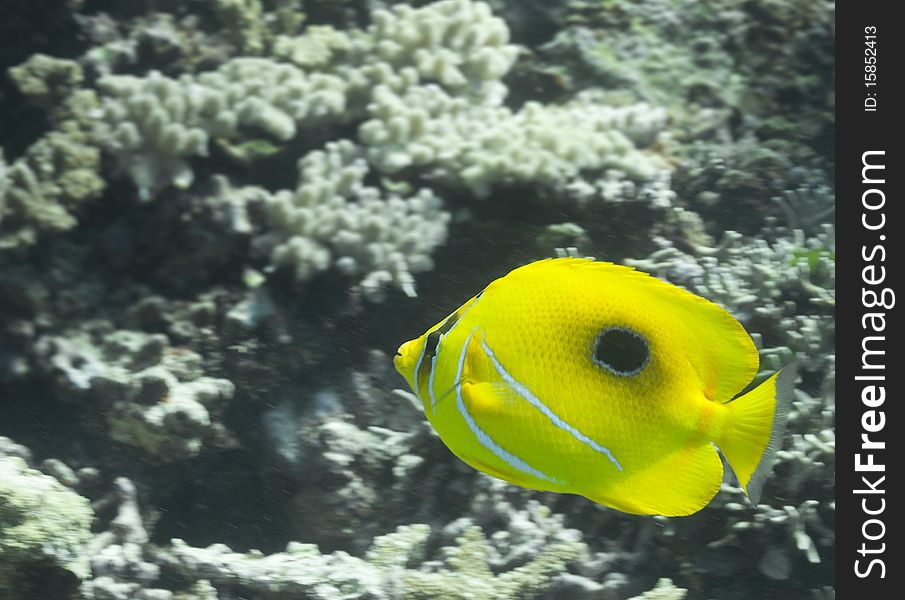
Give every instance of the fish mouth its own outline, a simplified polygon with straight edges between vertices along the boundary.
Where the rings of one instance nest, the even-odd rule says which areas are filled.
[[[397,349],[393,358],[393,362],[396,369],[401,374],[405,376],[406,372],[404,371],[411,369],[411,360],[407,360],[406,354],[402,352],[405,344]]]

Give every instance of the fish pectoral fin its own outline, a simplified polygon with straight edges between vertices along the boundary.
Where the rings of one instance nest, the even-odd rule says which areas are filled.
[[[500,402],[505,402],[507,397],[511,396],[513,393],[510,387],[504,383],[478,383],[469,381],[463,378],[463,380],[457,382],[451,387],[437,397],[437,406],[446,401],[456,398],[456,390],[460,387],[464,388],[467,386],[487,386],[487,390],[482,394],[476,394],[473,390],[471,395],[475,397],[484,397],[487,399],[484,403],[483,408],[485,412],[491,409]],[[463,398],[468,395],[463,390]],[[499,400],[494,401],[489,400],[495,397]]]
[[[437,396],[437,405],[457,396],[456,391],[461,387],[467,384],[477,384],[487,381],[489,377],[498,378],[494,372],[488,358],[481,348],[481,337],[483,333],[476,327],[467,340],[467,347],[462,349],[462,362],[456,379],[451,386]]]
[[[475,383],[488,382],[499,380],[499,376],[494,367],[491,358],[483,348],[484,336],[484,330],[476,330],[474,334],[469,340],[462,372],[462,380]]]
[[[584,494],[591,500],[634,514],[651,514],[669,516],[686,516],[699,511],[709,503],[719,490],[723,479],[723,465],[716,449],[710,442],[699,442],[676,451],[633,474],[632,467],[627,467],[616,487],[609,487],[598,495]]]
[[[485,343],[483,331],[478,331],[472,338],[469,343],[461,379],[463,384],[468,383],[481,387],[475,388],[480,391],[472,395],[476,397],[482,396],[488,399],[488,408],[492,407],[497,411],[515,408],[512,406],[520,401],[520,397],[513,387],[513,381],[504,379],[500,371],[500,364],[494,364],[495,359],[489,352],[489,348]]]
[[[506,414],[507,396],[512,393],[509,388],[501,384],[485,382],[481,383],[474,383],[466,381],[462,385],[462,397],[469,411],[478,422],[493,427],[510,416]]]
[[[519,426],[518,416],[513,413],[512,406],[498,393],[498,385],[491,383],[474,383],[464,382],[461,388],[461,395],[464,407],[463,415],[483,451],[463,459],[477,469],[514,484],[533,489],[551,489],[550,484],[560,483],[554,474],[545,472],[539,468],[538,454],[542,449],[524,444],[523,437],[516,434]],[[507,388],[504,392],[513,393]]]

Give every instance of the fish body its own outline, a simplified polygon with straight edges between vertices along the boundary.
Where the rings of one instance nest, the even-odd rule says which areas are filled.
[[[587,259],[546,259],[520,267],[494,282],[419,337],[400,346],[393,363],[422,402],[428,420],[452,452],[474,468],[525,488],[579,494],[601,504],[635,514],[689,515],[701,509],[716,495],[723,478],[723,466],[715,446],[723,452],[749,497],[756,503],[782,432],[783,400],[791,394],[795,370],[787,368],[736,399],[758,371],[758,352],[744,327],[721,307],[691,293],[631,268]]]

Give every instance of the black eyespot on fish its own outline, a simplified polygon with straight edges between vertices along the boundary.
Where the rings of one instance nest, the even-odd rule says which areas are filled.
[[[593,354],[593,358],[597,363],[614,373],[621,376],[631,376],[640,373],[646,366],[650,357],[649,344],[643,336],[633,330],[621,327],[611,327],[603,330],[598,337]]]

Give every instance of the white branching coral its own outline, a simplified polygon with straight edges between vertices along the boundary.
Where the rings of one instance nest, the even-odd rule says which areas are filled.
[[[342,32],[320,26],[297,38],[283,38],[277,48],[297,65],[266,58],[234,58],[215,71],[173,79],[153,71],[145,77],[112,75],[98,81],[105,100],[98,124],[98,136],[147,197],[160,185],[173,184],[187,188],[194,176],[186,158],[207,155],[210,139],[237,140],[263,136],[283,143],[297,136],[299,129],[316,124],[336,124],[362,116],[374,90],[391,89],[398,91],[436,81],[457,96],[490,97],[500,101],[506,92],[500,79],[515,61],[516,49],[508,43],[508,30],[502,21],[492,16],[486,5],[468,0],[449,0],[418,9],[400,5],[392,11],[375,11],[370,29]]]
[[[616,108],[595,103],[590,96],[581,96],[566,105],[552,107],[530,101],[516,113],[499,103],[481,104],[450,95],[438,86],[414,87],[399,95],[386,87],[375,89],[373,102],[368,107],[371,118],[360,127],[360,138],[367,148],[369,160],[382,171],[392,173],[411,166],[439,168],[441,177],[466,188],[477,197],[488,197],[494,185],[513,182],[564,185],[576,179],[582,171],[611,169],[644,180],[653,180],[665,167],[656,159],[638,150],[623,130],[629,130],[639,139],[650,139],[665,121],[665,113],[643,105]]]
[[[105,96],[105,105],[98,127],[98,135],[114,154],[121,167],[127,171],[145,197],[166,182],[185,188],[192,183],[194,174],[186,158],[208,155],[210,138],[230,140],[246,137],[263,136],[284,142],[297,134],[297,125],[329,116],[337,117],[345,111],[345,85],[338,77],[325,74],[308,75],[298,67],[260,58],[236,58],[213,72],[173,79],[154,72],[143,78],[122,75],[102,77],[99,84]]]
[[[560,106],[528,102],[517,112],[502,104],[507,92],[502,80],[514,63],[517,47],[508,44],[509,32],[504,22],[490,15],[487,5],[466,0],[449,0],[418,10],[402,5],[392,12],[376,11],[371,32],[378,56],[386,62],[372,66],[378,70],[388,66],[401,76],[376,81],[359,134],[370,162],[383,172],[394,173],[409,167],[434,168],[444,180],[463,186],[476,196],[487,197],[495,184],[511,182],[538,183],[554,186],[565,185],[586,170],[616,169],[640,179],[651,179],[666,167],[658,160],[637,150],[635,144],[648,145],[665,122],[665,112],[643,105],[620,107],[606,106],[588,93]]]
[[[594,94],[584,94],[561,106],[528,102],[516,111],[503,103],[508,90],[503,80],[517,59],[518,47],[510,43],[507,24],[492,14],[487,4],[470,0],[445,0],[417,8],[402,4],[387,10],[375,10],[368,28],[342,31],[329,27],[312,27],[299,36],[278,36],[274,42],[274,58],[233,58],[211,72],[172,79],[154,71],[147,76],[106,76],[99,81],[104,107],[98,119],[98,136],[147,198],[163,185],[191,186],[194,176],[189,158],[207,156],[213,141],[231,146],[263,140],[277,148],[298,140],[315,125],[319,135],[341,132],[331,143],[301,159],[302,177],[296,191],[238,192],[263,199],[267,207],[265,225],[255,231],[257,248],[268,247],[274,268],[291,267],[301,282],[330,267],[358,278],[366,296],[377,299],[388,283],[414,295],[412,273],[431,268],[430,253],[444,241],[448,217],[434,193],[425,189],[408,197],[393,190],[412,175],[484,198],[502,184],[538,184],[568,194],[568,188],[587,173],[608,183],[601,197],[638,196],[635,184],[650,186],[661,203],[669,180],[665,162],[640,148],[649,147],[665,124],[666,112],[645,105],[609,106]],[[388,176],[364,185],[366,173]],[[355,130],[356,141],[346,139]]]
[[[348,140],[327,144],[326,150],[313,152],[300,161],[300,181],[297,190],[264,195],[267,227],[271,230],[258,242],[271,247],[272,264],[276,267],[291,266],[299,280],[307,280],[317,272],[333,266],[346,275],[361,277],[360,286],[367,297],[377,298],[391,282],[410,296],[415,294],[412,273],[432,269],[431,251],[445,240],[449,214],[441,210],[440,200],[426,189],[407,197],[389,194],[364,183],[369,167],[359,149]]]
[[[437,82],[450,91],[483,98],[499,98],[505,94],[505,89],[499,80],[508,72],[517,55],[517,48],[509,43],[509,31],[504,21],[492,15],[488,4],[467,0],[444,0],[417,10],[403,4],[395,5],[391,11],[379,10],[372,14],[373,25],[368,29],[376,54],[376,64],[384,63],[397,71],[413,66],[422,82]]]
[[[256,185],[233,189],[221,178],[217,190],[205,200],[222,222],[239,234],[251,234],[254,251],[268,258],[271,270],[290,269],[296,280],[304,282],[329,268],[353,279],[364,296],[371,300],[381,300],[389,287],[395,287],[411,297],[415,295],[413,274],[432,269],[432,251],[446,240],[450,214],[442,209],[442,202],[430,190],[422,189],[412,193],[388,191],[366,183],[370,168],[359,147],[346,140],[328,143],[323,150],[311,152],[299,161],[299,184],[295,189],[270,192]]]

